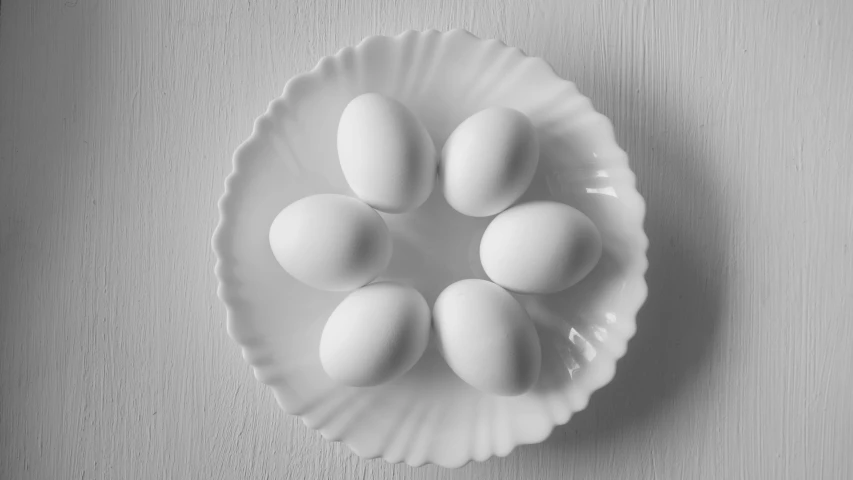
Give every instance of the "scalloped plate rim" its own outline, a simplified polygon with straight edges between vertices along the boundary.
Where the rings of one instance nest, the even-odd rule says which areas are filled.
[[[232,156],[232,170],[225,179],[225,188],[217,204],[220,218],[211,240],[211,246],[216,258],[214,273],[218,282],[217,295],[226,307],[226,329],[230,337],[240,346],[245,361],[256,373],[256,380],[274,389],[276,381],[267,382],[257,379],[256,364],[245,359],[246,350],[252,346],[240,340],[233,332],[234,310],[238,299],[228,297],[227,288],[239,288],[241,282],[226,278],[223,272],[224,264],[223,258],[227,256],[222,241],[223,233],[232,220],[225,208],[235,193],[232,187],[233,181],[241,176],[242,153],[246,147],[260,140],[262,122],[272,119],[274,105],[287,100],[289,91],[294,83],[308,80],[320,74],[325,62],[341,57],[347,50],[358,49],[372,41],[382,38],[398,39],[406,35],[434,33],[443,36],[458,34],[466,35],[481,43],[497,42],[504,47],[517,51],[528,58],[539,60],[548,67],[549,72],[558,81],[571,85],[582,98],[590,100],[578,91],[574,82],[560,77],[549,62],[539,57],[530,56],[520,48],[511,46],[499,39],[481,38],[464,29],[458,28],[442,32],[436,29],[416,30],[406,30],[397,35],[373,35],[365,37],[358,44],[341,48],[334,54],[323,56],[311,70],[293,76],[286,82],[280,95],[269,102],[264,113],[255,119],[251,135],[237,147]],[[305,427],[318,433],[328,442],[345,444],[349,450],[363,459],[380,459],[393,464],[405,463],[413,467],[433,464],[449,468],[458,468],[473,462],[483,462],[494,457],[502,458],[508,456],[519,446],[536,444],[546,440],[557,426],[568,424],[574,414],[586,408],[592,395],[612,381],[618,362],[627,353],[627,347],[619,353],[612,355],[614,367],[606,380],[599,385],[584,391],[580,407],[576,409],[569,407],[569,412],[564,421],[555,421],[532,440],[511,440],[508,450],[501,452],[491,451],[485,458],[477,459],[472,455],[461,463],[449,465],[431,457],[430,451],[421,462],[409,462],[408,456],[398,459],[387,459],[383,453],[372,455],[362,455],[344,440],[330,438],[320,429],[315,429],[307,425],[304,418],[297,414],[285,413],[299,417]],[[629,186],[636,194],[637,208],[640,219],[640,232],[642,236],[637,239],[642,246],[642,266],[638,271],[641,275],[637,287],[643,290],[635,307],[621,314],[632,321],[633,329],[624,335],[626,347],[636,334],[636,318],[648,295],[648,287],[645,277],[648,267],[647,253],[649,241],[644,228],[646,209],[645,200],[636,188],[636,178],[628,160],[626,168],[633,176]],[[592,108],[604,120],[612,133],[613,129],[612,120]],[[628,155],[613,137],[613,145],[628,159]]]

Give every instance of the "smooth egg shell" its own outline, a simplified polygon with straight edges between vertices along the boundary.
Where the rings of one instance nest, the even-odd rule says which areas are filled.
[[[329,317],[322,334],[320,344],[320,357],[323,368],[332,379],[342,384],[352,386],[371,386],[386,382],[401,375],[410,369],[424,353],[429,339],[430,323],[430,312],[424,297],[414,288],[393,283],[373,283],[355,291],[345,298]]]
[[[541,364],[541,346],[535,327],[525,310],[511,294],[493,282],[477,279],[468,279],[456,282],[446,288],[438,297],[433,308],[433,322],[441,351],[447,363],[456,374],[467,383],[484,392],[501,395],[518,395],[528,390],[538,378]]]
[[[495,107],[478,112],[461,123],[451,134],[443,147],[439,170],[442,191],[448,203],[459,212],[469,216],[480,217],[495,215],[512,205],[528,188],[534,175],[539,160],[539,146],[536,131],[527,116],[515,110],[501,107]]]
[[[434,186],[438,159],[435,146],[426,129],[410,110],[396,100],[374,93],[368,93],[357,97],[349,103],[342,113],[337,134],[337,145],[340,164],[345,178],[356,195],[374,208],[391,213],[405,212],[421,205],[429,196]]]
[[[384,221],[376,211],[357,199],[341,195],[321,194],[300,199],[283,209],[273,221],[269,234],[270,245],[277,261],[288,273],[303,283],[322,290],[345,291],[361,287],[374,279],[385,270],[390,260],[392,249],[390,233]]]
[[[553,293],[570,287],[586,276],[599,261],[602,251],[602,240],[594,223],[583,213],[565,204],[554,202],[532,202],[515,206],[496,216],[485,230],[480,245],[480,257],[483,268],[492,281],[510,290],[521,293]]]

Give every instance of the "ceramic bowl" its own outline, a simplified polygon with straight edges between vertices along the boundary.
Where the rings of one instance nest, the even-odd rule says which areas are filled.
[[[546,62],[495,40],[482,40],[461,29],[444,33],[408,31],[396,37],[374,36],[323,59],[311,72],[293,77],[256,123],[251,137],[234,153],[234,168],[220,202],[221,220],[213,239],[220,296],[227,306],[227,328],[260,381],[270,386],[281,408],[330,440],[344,442],[358,455],[417,465],[428,462],[449,467],[509,454],[518,445],[540,442],[588,403],[591,394],[609,381],[635,330],[635,315],[648,294],[645,280],[647,239],[643,231],[644,207],[625,153],[615,142],[612,126],[570,82],[558,77]],[[603,239],[603,257],[590,275],[572,288],[553,295],[517,296],[535,322],[543,348],[541,377],[529,392],[515,397],[492,396],[477,391],[453,375],[432,342],[423,358],[404,376],[378,387],[356,388],[335,385],[322,370],[317,347],[325,320],[345,294],[314,290],[289,277],[274,259],[268,241],[269,224],[282,208],[304,196],[326,192],[352,194],[343,178],[336,151],[336,131],[340,114],[351,99],[364,92],[378,92],[401,101],[422,120],[439,150],[452,130],[465,118],[489,106],[509,106],[530,116],[542,145],[539,166],[531,187],[521,201],[549,198],[582,210],[597,226]],[[402,215],[383,214],[393,236],[392,262],[381,279],[394,279],[417,287],[431,304],[443,287],[462,278],[486,278],[478,261],[479,238],[490,219],[466,217],[450,209],[437,189],[422,207]]]

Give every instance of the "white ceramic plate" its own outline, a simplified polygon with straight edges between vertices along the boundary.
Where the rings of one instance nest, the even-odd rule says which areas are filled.
[[[547,63],[494,40],[482,40],[461,29],[444,33],[408,31],[396,37],[375,36],[321,60],[315,69],[288,82],[283,93],[256,122],[252,136],[234,153],[234,169],[220,203],[221,221],[212,242],[218,258],[219,295],[227,306],[227,327],[260,381],[272,387],[279,405],[330,440],[343,441],[358,455],[417,465],[429,462],[449,467],[509,454],[517,445],[541,442],[557,426],[587,405],[591,393],[609,381],[635,330],[635,315],[647,295],[645,280],[647,239],[643,231],[644,205],[624,151],[616,144],[611,125],[571,83],[558,77]],[[451,131],[464,119],[483,108],[502,105],[527,113],[538,130],[541,146],[539,170],[525,199],[554,199],[580,209],[594,221],[602,235],[605,253],[589,277],[565,292],[551,295],[518,297],[537,324],[543,347],[542,373],[532,390],[516,398],[484,395],[455,377],[432,345],[414,369],[392,383],[370,388],[337,387],[319,366],[318,345],[323,323],[344,294],[316,291],[290,278],[275,261],[268,243],[268,227],[281,208],[304,196],[324,192],[351,193],[342,176],[336,153],[336,130],[341,111],[352,98],[366,92],[379,92],[402,101],[423,121],[439,149]],[[485,278],[478,260],[478,241],[489,219],[467,218],[449,208],[437,190],[424,206],[408,214],[384,216],[394,236],[394,256],[384,279],[397,279],[419,288],[431,304],[444,286],[462,278]]]

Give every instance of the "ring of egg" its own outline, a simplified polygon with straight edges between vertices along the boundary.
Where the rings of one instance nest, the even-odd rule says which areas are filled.
[[[534,126],[525,114],[505,107],[486,108],[465,120],[452,132],[439,153],[425,127],[413,113],[397,101],[373,92],[356,97],[343,111],[336,136],[341,169],[356,198],[330,194],[307,196],[283,208],[271,225],[269,239],[274,256],[288,274],[314,288],[333,291],[351,291],[329,317],[320,339],[320,360],[325,373],[337,383],[361,387],[377,385],[399,377],[415,365],[426,350],[431,330],[435,332],[438,348],[452,370],[472,387],[494,395],[519,395],[531,388],[538,378],[541,362],[541,345],[533,320],[510,292],[545,294],[567,289],[590,273],[601,257],[601,237],[593,222],[578,210],[558,202],[532,202],[513,206],[529,187],[538,164],[539,146]],[[385,270],[392,254],[389,230],[376,210],[401,214],[423,204],[437,181],[449,205],[462,214],[475,217],[494,216],[480,242],[480,260],[489,280],[464,279],[446,287],[436,300],[431,312],[424,297],[414,288],[390,282],[371,283]]]

